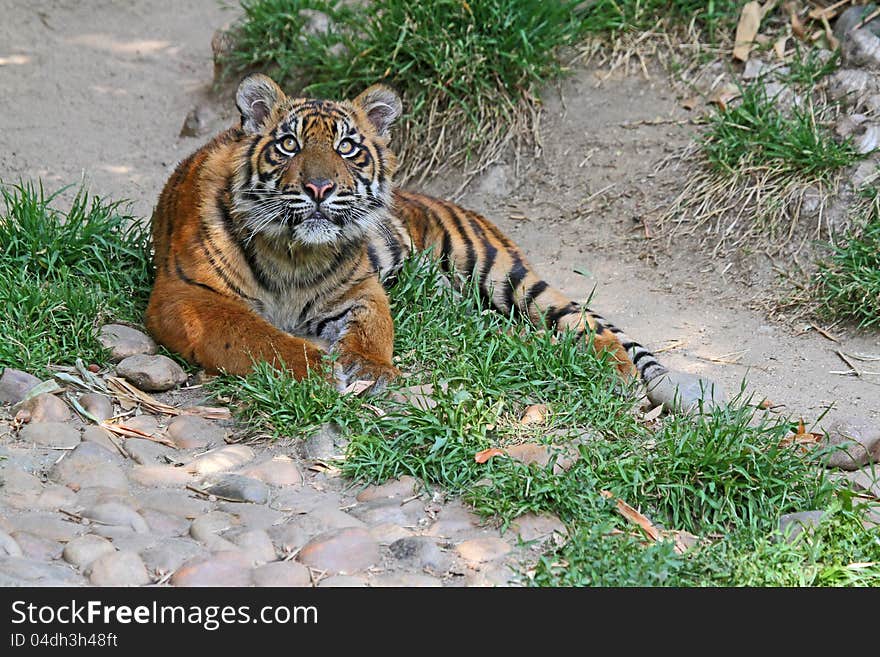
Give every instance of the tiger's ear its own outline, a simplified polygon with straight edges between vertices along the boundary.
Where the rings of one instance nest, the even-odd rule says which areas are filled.
[[[286,97],[278,85],[268,76],[261,74],[252,74],[243,79],[238,88],[236,96],[236,104],[241,116],[241,126],[246,133],[253,134],[261,131],[275,106]]]
[[[385,85],[377,84],[371,86],[354,99],[354,104],[362,109],[371,123],[375,128],[378,135],[383,136],[387,135],[389,126],[400,116],[402,109],[402,101],[395,91]]]

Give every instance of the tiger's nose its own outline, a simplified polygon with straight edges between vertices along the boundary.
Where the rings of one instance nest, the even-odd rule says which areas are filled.
[[[327,179],[313,179],[306,182],[304,186],[307,192],[315,202],[319,202],[325,199],[328,194],[335,188],[335,184]]]

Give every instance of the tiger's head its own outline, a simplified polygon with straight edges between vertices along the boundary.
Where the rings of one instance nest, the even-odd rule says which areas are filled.
[[[397,161],[388,147],[390,125],[401,114],[401,100],[393,90],[382,85],[373,85],[351,101],[339,102],[306,98],[288,98],[274,81],[262,74],[253,74],[242,81],[236,94],[236,103],[241,115],[242,153],[233,188],[233,206],[242,223],[246,239],[259,235],[273,241],[296,247],[338,244],[362,239],[370,228],[381,224],[391,203],[391,179]]]

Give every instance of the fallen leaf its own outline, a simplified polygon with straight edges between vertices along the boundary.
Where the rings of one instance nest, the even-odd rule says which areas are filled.
[[[811,9],[808,15],[810,19],[815,20],[834,18],[842,7],[851,4],[852,0],[840,0],[827,7],[815,7]]]
[[[549,408],[543,404],[533,404],[526,408],[523,415],[520,420],[521,425],[528,425],[541,424],[545,422],[546,418],[549,414]]]
[[[786,36],[781,36],[774,44],[773,49],[775,54],[780,61],[785,61],[785,54],[788,37]]]
[[[691,111],[695,109],[699,104],[700,98],[697,96],[692,96],[682,101],[681,105],[685,110]]]
[[[651,422],[659,417],[662,412],[663,408],[662,404],[661,404],[648,411],[641,420],[645,423]]]
[[[824,437],[824,434],[810,432],[806,431],[805,425],[803,419],[801,419],[798,426],[797,432],[789,436],[784,437],[780,442],[780,446],[787,446],[792,445],[800,447],[807,447],[815,445]]]
[[[789,18],[793,35],[802,40],[807,40],[807,31],[803,22],[800,18],[796,10],[790,2],[791,9],[789,11]]]
[[[736,86],[732,84],[728,84],[719,88],[708,100],[709,103],[718,105],[721,110],[726,110],[729,103],[741,95],[740,89]]]
[[[475,462],[480,464],[485,463],[492,458],[496,456],[502,456],[506,453],[504,451],[498,448],[490,448],[476,453],[474,457]]]
[[[733,57],[738,60],[744,62],[748,60],[751,49],[759,29],[762,16],[762,8],[759,2],[752,1],[747,3],[742,9],[736,31],[735,40],[735,46],[733,50]]]
[[[340,392],[342,396],[351,394],[357,396],[361,395],[364,392],[372,387],[376,382],[372,380],[355,380]]]

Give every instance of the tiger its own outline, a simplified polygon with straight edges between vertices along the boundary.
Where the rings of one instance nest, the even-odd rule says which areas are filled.
[[[352,100],[339,101],[286,95],[272,78],[256,72],[241,80],[234,98],[241,119],[179,163],[162,189],[151,219],[154,277],[144,324],[157,342],[208,372],[246,376],[259,360],[287,369],[297,381],[328,368],[340,389],[357,380],[373,381],[377,389],[402,374],[393,363],[394,328],[390,308],[388,286],[409,257],[419,253],[434,258],[456,286],[472,284],[489,307],[557,333],[573,331],[576,338],[609,355],[623,379],[639,378],[651,403],[671,409],[724,404],[724,392],[711,380],[668,369],[648,350],[599,314],[561,292],[536,273],[518,246],[486,217],[448,201],[398,188],[393,182],[398,160],[389,146],[391,127],[404,108],[398,92],[383,84],[372,85]]]

